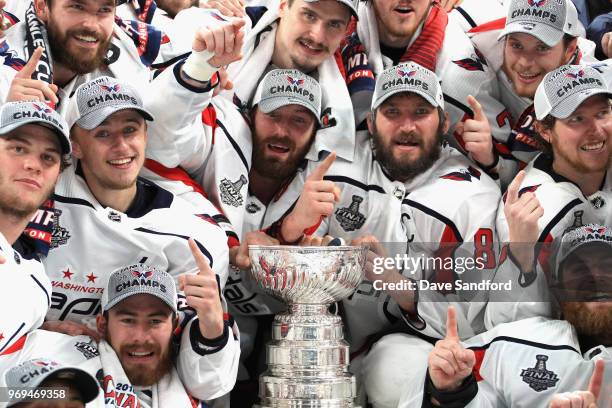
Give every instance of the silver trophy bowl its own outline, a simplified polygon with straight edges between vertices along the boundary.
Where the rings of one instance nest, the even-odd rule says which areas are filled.
[[[329,305],[351,295],[363,278],[368,247],[337,246],[315,247],[281,246],[249,246],[252,277],[266,292],[288,303],[288,311],[275,317],[272,329],[272,341],[268,342],[266,360],[269,369],[260,377],[259,394],[262,408],[352,408],[356,392],[354,377],[348,372],[349,356],[348,345],[344,339],[341,318],[328,312]]]
[[[363,279],[363,272],[367,251],[367,247],[341,246],[311,247],[289,246],[256,246],[250,245],[249,250],[251,261],[251,273],[256,282],[268,293],[285,301],[290,304],[330,304],[348,297]]]

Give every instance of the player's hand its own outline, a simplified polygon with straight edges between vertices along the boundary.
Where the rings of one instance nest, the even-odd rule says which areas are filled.
[[[333,163],[336,157],[335,152],[331,152],[322,162],[306,179],[303,190],[294,208],[281,224],[281,233],[285,240],[289,242],[296,240],[303,235],[304,230],[318,223],[322,218],[333,214],[334,204],[340,199],[340,189],[336,186],[334,182],[322,179]]]
[[[463,0],[440,0],[440,4],[443,9],[447,12],[449,12],[460,5],[461,4]]]
[[[200,331],[203,337],[207,339],[214,339],[222,335],[224,329],[223,312],[216,275],[212,270],[204,256],[198,247],[195,241],[191,238],[189,241],[189,246],[193,256],[199,269],[198,273],[194,274],[184,274],[179,277],[179,289],[184,292],[187,304],[197,312]]]
[[[252,231],[247,233],[239,246],[230,249],[230,263],[242,270],[248,270],[251,266],[248,248],[249,245],[266,245],[270,246],[275,245],[279,245],[279,241],[272,237],[262,231]]]
[[[15,76],[11,83],[7,98],[7,102],[22,101],[42,101],[40,102],[50,101],[53,105],[57,104],[59,100],[56,94],[58,90],[57,84],[49,84],[43,81],[30,78],[35,71],[43,52],[42,48],[38,47],[24,67]]]
[[[550,402],[549,408],[596,408],[598,407],[597,403],[601,390],[604,372],[604,361],[600,359],[596,361],[593,373],[591,377],[587,391],[582,391],[568,392],[554,395]]]
[[[222,14],[229,17],[241,17],[245,16],[245,4],[244,0],[199,0],[199,8],[209,8],[218,10]]]
[[[351,246],[368,246],[368,252],[366,258],[365,271],[364,269],[365,277],[368,281],[381,280],[388,281],[388,277],[394,274],[400,274],[395,268],[390,269],[384,268],[381,270],[375,267],[376,259],[380,257],[384,259],[388,257],[387,253],[376,237],[373,235],[365,235],[354,239],[350,243]]]
[[[446,335],[443,339],[436,342],[435,346],[429,355],[428,361],[430,378],[437,389],[443,391],[453,391],[459,389],[465,378],[469,376],[475,363],[475,356],[473,351],[464,348],[460,341],[458,333],[456,318],[456,312],[453,306],[449,306],[447,312]]]
[[[217,72],[217,73],[219,77],[219,82],[218,86],[216,86],[213,92],[213,97],[217,95],[221,92],[225,90],[231,90],[233,87],[233,83],[229,78],[229,74],[228,74],[226,69],[224,68],[220,68]]]
[[[490,125],[481,105],[473,96],[469,95],[467,101],[474,113],[474,117],[458,124],[455,130],[458,135],[462,137],[465,144],[465,148],[473,160],[485,167],[492,165],[495,159]]]
[[[335,239],[338,245],[342,245],[342,239],[333,237],[329,235],[322,236],[316,236],[312,235],[310,236],[304,236],[300,242],[299,241],[299,246],[329,246]]]
[[[504,213],[508,224],[509,232],[510,249],[514,258],[518,261],[523,272],[531,272],[534,257],[533,244],[537,242],[540,233],[538,225],[538,220],[544,215],[544,210],[536,196],[533,192],[526,192],[519,197],[519,192],[521,184],[525,177],[525,171],[521,170],[508,187],[504,209]]]
[[[602,37],[601,43],[603,52],[607,58],[612,58],[612,32],[606,32]]]
[[[71,336],[86,335],[90,337],[96,341],[100,341],[100,333],[90,328],[84,324],[72,321],[46,321],[42,324],[41,329],[65,334]]]
[[[0,265],[5,263],[6,262],[6,258],[1,254],[0,255]]]
[[[242,47],[244,40],[244,32],[242,28],[245,24],[244,18],[236,18],[228,21],[223,21],[218,25],[211,27],[206,27],[200,28],[196,33],[192,45],[192,49],[197,52],[206,50],[214,54],[207,62],[214,67],[221,67],[229,64],[242,58]]]

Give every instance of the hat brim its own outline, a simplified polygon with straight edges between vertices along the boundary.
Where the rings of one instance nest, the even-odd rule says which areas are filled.
[[[57,378],[62,379],[66,379],[76,385],[83,398],[83,402],[88,403],[94,400],[98,396],[100,388],[95,378],[85,370],[75,367],[62,367],[43,376],[37,381],[31,384],[32,389],[40,386],[44,381]],[[7,407],[10,407],[23,401],[27,396],[23,398],[11,400]]]
[[[269,113],[275,110],[284,106],[291,105],[299,105],[304,107],[307,109],[315,116],[317,123],[321,124],[321,120],[319,114],[314,107],[297,98],[293,98],[285,95],[282,96],[270,97],[259,101],[257,105],[261,111],[265,113]]]
[[[116,297],[111,301],[106,304],[104,304],[102,308],[104,312],[107,312],[115,306],[126,299],[132,296],[139,295],[143,294],[153,296],[161,301],[171,309],[174,313],[178,313],[177,304],[172,304],[167,300],[161,296],[158,296],[157,294],[144,291],[136,291],[134,292],[127,292],[121,295]]]
[[[357,10],[353,4],[350,0],[336,0],[340,3],[348,7],[351,13],[356,19],[357,20],[359,20]],[[320,1],[321,0],[304,0],[305,2],[312,3]]]
[[[565,98],[562,102],[551,108],[549,112],[542,116],[549,114],[558,119],[566,119],[587,99],[593,96],[601,94],[607,94],[610,98],[612,95],[607,89],[586,89]]]
[[[564,32],[560,31],[556,28],[550,26],[544,23],[540,23],[526,22],[522,23],[518,22],[513,22],[506,25],[498,37],[498,41],[510,34],[517,33],[523,33],[531,35],[535,37],[550,47],[552,47],[559,43],[564,36]],[[531,27],[526,24],[534,24]]]
[[[5,126],[2,128],[2,132],[0,135],[3,136],[14,130],[27,124],[36,124],[47,128],[53,131],[58,137],[63,154],[71,154],[72,150],[70,141],[68,133],[63,131],[63,130],[52,123],[46,121],[42,121],[38,118],[33,117],[25,119],[21,119]]]
[[[103,121],[116,112],[124,110],[134,110],[141,114],[147,121],[155,121],[153,116],[147,109],[131,104],[122,104],[118,105],[108,106],[94,111],[88,114],[82,116],[74,123],[85,130],[92,130],[99,126]]]
[[[420,90],[416,89],[397,89],[387,93],[383,96],[377,99],[371,108],[372,110],[376,109],[392,96],[401,93],[413,93],[418,95],[422,97],[429,103],[436,108],[441,105],[430,95]]]

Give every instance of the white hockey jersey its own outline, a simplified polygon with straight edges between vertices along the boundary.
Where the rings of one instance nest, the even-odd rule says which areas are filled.
[[[594,360],[601,359],[605,360],[604,379],[598,406],[605,407],[609,405],[612,394],[612,384],[609,380],[612,376],[612,348],[599,346],[585,352],[583,357],[574,328],[566,321],[537,317],[500,325],[489,331],[463,342],[464,347],[475,351],[476,361],[473,372],[478,383],[478,394],[466,407],[473,408],[479,407],[514,408],[546,408],[554,394],[559,393],[586,390],[594,368]],[[419,406],[423,397],[424,377],[423,381],[406,384],[406,389],[399,407],[405,408]]]
[[[9,244],[2,233],[0,233],[0,254],[5,258],[5,262],[0,265],[0,356],[10,352],[22,339],[22,337],[42,324],[50,304],[51,290],[50,282],[41,263],[35,259],[25,259]]]
[[[430,169],[406,183],[390,180],[378,162],[373,159],[367,132],[359,132],[354,163],[336,159],[324,178],[335,182],[342,192],[340,200],[336,203],[333,216],[325,218],[316,231],[316,235],[329,235],[343,238],[347,241],[371,233],[385,245],[390,257],[407,255],[415,259],[436,256],[444,258],[468,256],[486,258],[487,267],[477,274],[488,275],[495,266],[495,226],[496,206],[500,197],[499,189],[495,182],[456,150],[447,146],[442,148],[440,157]],[[484,293],[477,294],[451,290],[447,295],[430,290],[419,291],[418,316],[406,319],[412,329],[430,337],[439,338],[444,335],[444,317],[448,301],[457,304],[460,336],[467,338],[482,331],[482,301]],[[373,286],[373,282],[364,281],[350,298],[343,302],[346,328],[350,335],[352,352],[361,347],[368,336],[390,327],[403,314],[387,294]],[[437,271],[422,267],[404,269],[404,275],[415,280],[427,279],[439,273],[440,278],[455,282],[459,280],[467,281],[483,279],[487,276],[476,277],[475,271],[463,272],[457,263],[455,270]],[[283,199],[297,200],[307,176],[319,164],[311,162],[305,170],[298,173],[283,195]],[[268,213],[274,212],[277,203],[273,202],[268,207]]]
[[[228,250],[224,232],[212,218],[218,212],[211,204],[206,208],[199,208],[197,214],[194,207],[165,190],[143,179],[138,182],[138,193],[131,208],[125,213],[101,206],[90,192],[76,165],[65,170],[60,177],[53,198],[54,226],[48,254],[43,261],[53,287],[51,306],[47,318],[51,320],[70,320],[81,321],[90,319],[99,312],[101,295],[105,277],[117,268],[135,263],[143,263],[157,266],[167,271],[176,278],[183,273],[192,273],[198,269],[187,243],[188,238],[193,237],[218,277],[222,289],[227,278]]]
[[[515,264],[506,247],[501,251],[498,271],[495,278],[497,282],[513,281],[515,289],[509,293],[498,293],[490,298],[487,308],[485,321],[488,328],[493,328],[498,324],[539,315],[547,316],[551,314],[548,289],[550,284],[547,279],[551,274],[555,265],[555,246],[565,232],[576,227],[592,223],[603,225],[612,225],[612,170],[608,170],[600,190],[588,196],[584,195],[577,185],[555,172],[552,167],[552,158],[541,154],[527,166],[525,178],[518,193],[533,192],[544,210],[544,215],[537,221],[540,232],[538,242],[544,244],[539,249],[534,273],[526,274]],[[497,230],[501,245],[509,243],[509,233],[504,211],[504,200],[500,200],[497,218]]]

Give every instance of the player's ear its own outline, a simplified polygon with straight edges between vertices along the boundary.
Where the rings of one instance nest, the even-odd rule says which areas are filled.
[[[574,37],[568,44],[565,50],[564,54],[564,58],[565,64],[570,64],[572,59],[574,56],[576,52],[577,46],[577,37]]]
[[[70,137],[73,157],[77,158],[78,159],[82,159],[83,155],[83,154],[79,141],[80,137],[78,136],[79,131],[75,125],[71,130],[70,133]]]
[[[375,122],[374,115],[376,114],[375,111],[371,111],[373,110],[369,111],[366,118],[368,130],[370,134],[374,134],[375,125],[374,122]]]
[[[448,112],[444,112],[444,119],[443,134],[447,134],[448,131],[450,127],[450,122]]]
[[[96,316],[96,327],[98,332],[102,339],[103,338],[104,338],[106,331],[107,325],[107,321],[103,314],[101,313]]]
[[[536,131],[541,137],[543,140],[550,144],[551,142],[551,137],[552,129],[546,126],[540,121],[536,120],[534,123],[534,127]]]
[[[34,3],[37,16],[41,21],[46,23],[48,20],[49,10],[47,2],[47,0],[34,0]]]
[[[281,18],[285,13],[286,13],[288,8],[290,7],[289,0],[281,0],[279,4],[279,9],[278,13]],[[294,1],[296,0],[292,0]]]

